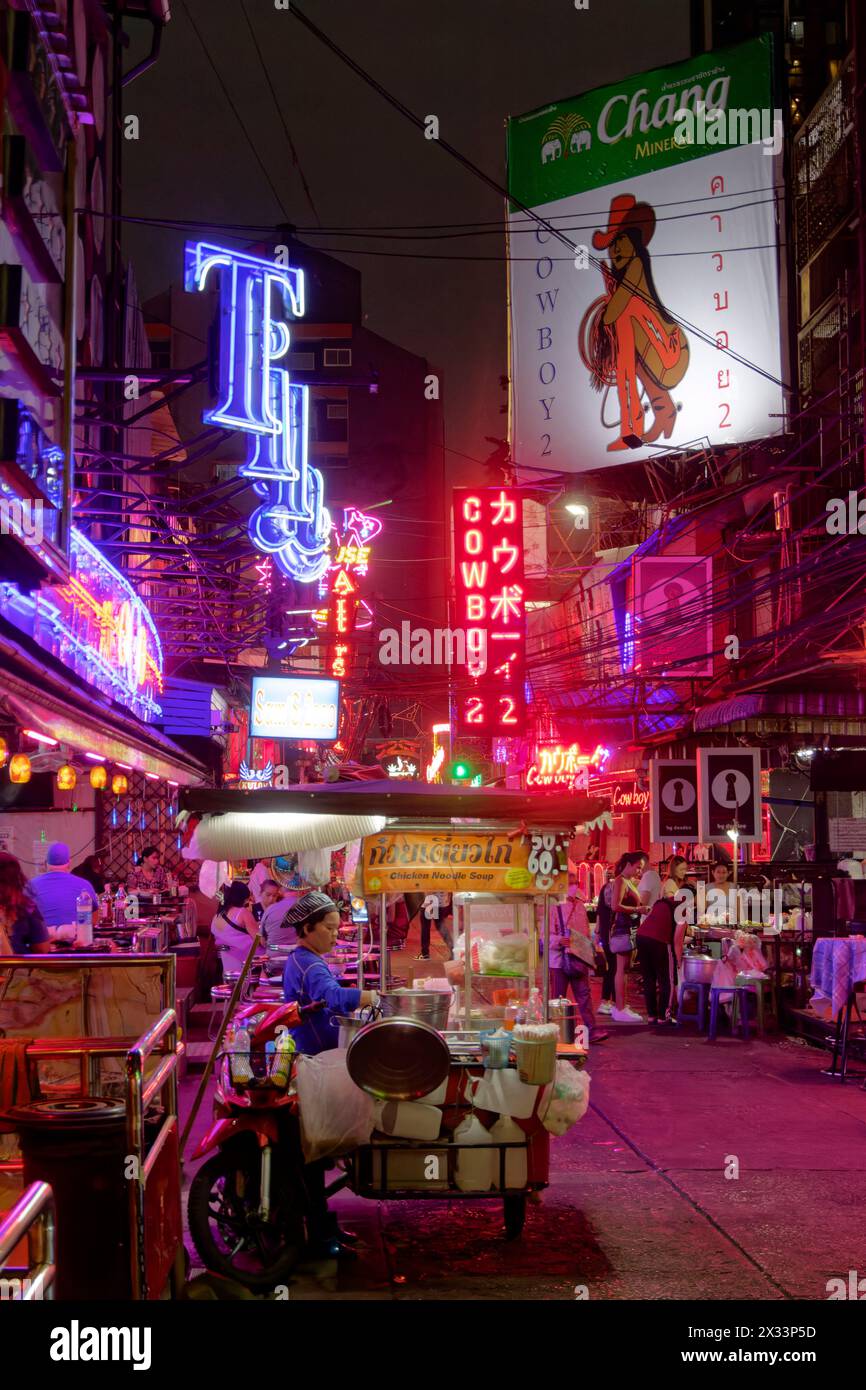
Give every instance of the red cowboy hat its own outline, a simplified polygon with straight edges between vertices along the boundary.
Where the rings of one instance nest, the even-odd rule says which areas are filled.
[[[647,246],[654,233],[656,220],[654,210],[648,204],[638,203],[633,195],[627,194],[614,197],[611,202],[607,230],[594,232],[592,239],[593,246],[598,250],[606,249],[621,232],[629,230],[638,231],[641,235],[643,245]]]

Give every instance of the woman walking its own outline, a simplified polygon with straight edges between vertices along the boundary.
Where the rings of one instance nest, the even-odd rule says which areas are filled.
[[[602,976],[602,998],[598,1010],[599,1014],[611,1015],[615,997],[616,956],[611,952],[609,942],[613,919],[611,905],[614,871],[608,868],[606,881],[598,896],[596,916],[596,940],[604,956],[606,968]]]
[[[678,928],[675,919],[675,897],[668,893],[657,901],[637,929],[637,950],[642,976],[649,1024],[671,1023],[671,1002],[676,982],[675,941]]]
[[[626,975],[628,962],[633,948],[632,933],[649,910],[642,902],[638,882],[648,860],[647,852],[640,850],[625,853],[617,863],[611,898],[613,921],[610,938],[610,950],[617,958],[615,985],[615,1005],[611,1011],[613,1021],[631,1023],[644,1021],[640,1015],[626,1005]]]

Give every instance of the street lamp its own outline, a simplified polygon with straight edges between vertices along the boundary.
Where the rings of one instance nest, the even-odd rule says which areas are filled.
[[[737,890],[738,876],[738,850],[739,830],[736,821],[731,828],[727,831],[728,838],[732,841],[733,847],[733,867],[734,889]]]

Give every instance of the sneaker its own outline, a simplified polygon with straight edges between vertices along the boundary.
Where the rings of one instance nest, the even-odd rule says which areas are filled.
[[[429,961],[432,957],[428,954],[422,954],[415,955],[414,959],[420,961]]]
[[[596,1011],[598,1014],[609,1015],[611,1014],[613,1006],[611,1001],[602,1001],[599,1005]]]
[[[644,1023],[644,1018],[633,1010],[627,1007],[621,1011],[615,1007],[611,1011],[611,1016],[614,1021],[626,1023]]]

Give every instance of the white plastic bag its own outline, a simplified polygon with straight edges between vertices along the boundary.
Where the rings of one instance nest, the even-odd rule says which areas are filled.
[[[331,849],[309,849],[298,851],[298,871],[302,879],[316,887],[320,887],[328,883],[330,879],[331,859]]]
[[[557,1061],[555,1080],[546,1089],[538,1112],[545,1128],[549,1133],[559,1136],[563,1135],[584,1116],[589,1105],[590,1077],[586,1071],[578,1071],[566,1061]]]
[[[355,1085],[346,1068],[346,1050],[333,1049],[314,1056],[299,1056],[296,1072],[302,1146],[305,1160],[309,1163],[325,1157],[345,1154],[369,1142],[375,1123],[375,1107],[372,1097]]]

